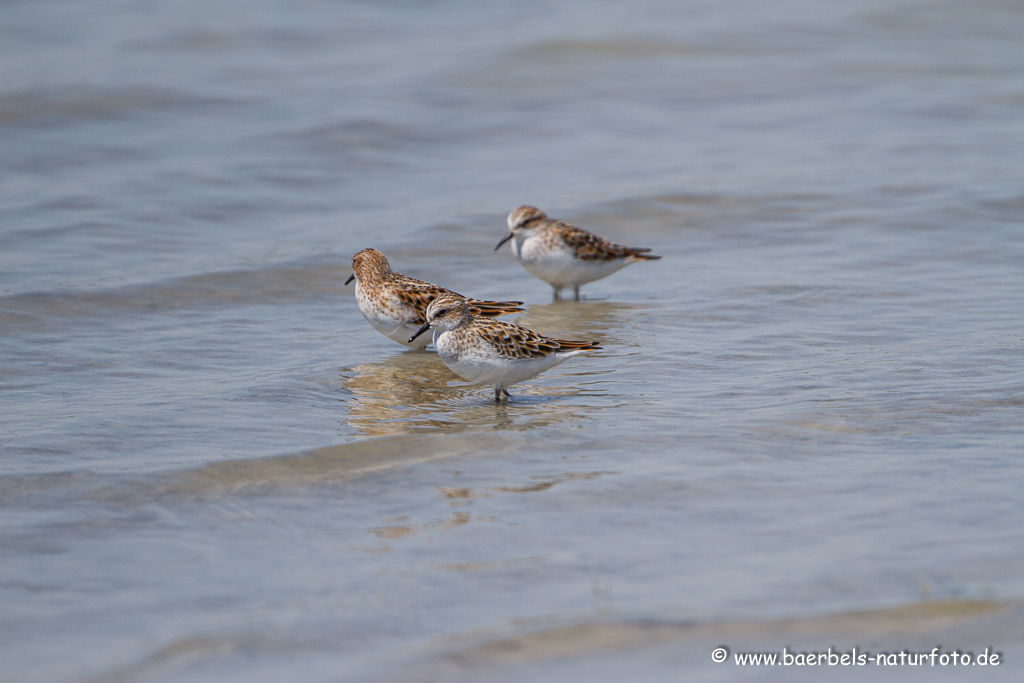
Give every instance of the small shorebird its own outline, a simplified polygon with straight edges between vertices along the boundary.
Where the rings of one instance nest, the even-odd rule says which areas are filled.
[[[572,288],[575,300],[579,301],[579,286],[603,278],[630,264],[643,260],[654,260],[662,257],[646,253],[651,249],[628,247],[615,244],[585,230],[561,221],[550,219],[539,208],[523,205],[509,213],[507,220],[509,232],[496,246],[495,251],[511,239],[511,248],[515,257],[528,272],[553,286],[556,301],[562,288]]]
[[[449,369],[466,381],[494,385],[496,401],[500,401],[502,394],[509,398],[508,386],[531,378],[579,353],[600,348],[595,342],[562,340],[547,337],[511,323],[481,317],[473,313],[471,303],[457,295],[449,293],[435,298],[427,308],[426,321],[409,340],[411,342],[430,328],[434,328],[434,344],[440,358]]]
[[[353,274],[345,281],[346,285],[356,278],[356,297],[360,311],[373,328],[392,340],[412,348],[422,350],[430,343],[430,337],[424,337],[415,343],[409,338],[426,320],[425,314],[428,306],[434,299],[443,294],[451,294],[450,290],[394,272],[383,254],[376,249],[368,248],[357,252],[352,258]],[[487,317],[494,317],[522,311],[522,301],[490,301],[467,299],[469,307],[475,314]]]

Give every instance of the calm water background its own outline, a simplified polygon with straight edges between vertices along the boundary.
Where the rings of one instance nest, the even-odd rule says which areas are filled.
[[[946,601],[1001,605],[999,626],[949,617],[939,644],[926,624],[886,635],[871,618],[850,632],[825,629],[827,645],[895,650],[910,645],[1002,649],[1008,664],[973,680],[1020,680],[1024,655],[1024,39],[1024,6],[1016,2],[447,2],[35,2],[0,5],[0,681],[161,680],[315,681],[448,678],[462,680],[750,680],[773,673],[710,663],[710,645],[729,644],[734,629],[767,623],[749,649],[768,649],[779,619],[841,620],[843,614]],[[550,334],[602,340],[604,348],[521,386],[508,406],[489,402],[489,389],[459,382],[433,355],[408,352],[370,329],[345,286],[351,253],[368,245],[384,250],[397,270],[480,297],[525,299],[520,323]],[[584,288],[584,303],[551,303],[550,290],[492,247],[503,234],[505,213],[522,203],[665,256]],[[666,647],[643,635],[611,656],[597,636],[572,639],[556,657],[524,637],[583,624],[653,624],[711,627],[708,644],[685,635]],[[919,680],[961,679],[965,672],[935,669]],[[850,680],[874,680],[875,671],[848,671]]]

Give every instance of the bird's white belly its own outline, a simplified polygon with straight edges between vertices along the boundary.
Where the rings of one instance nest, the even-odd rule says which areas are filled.
[[[577,258],[572,250],[567,248],[552,248],[535,238],[529,238],[520,245],[513,243],[513,253],[527,271],[539,279],[559,288],[576,287],[610,275],[629,263],[624,259],[587,261]]]
[[[418,330],[418,326],[403,324],[396,325],[394,320],[375,318],[364,316],[371,325],[375,329],[391,339],[408,347],[418,349],[423,349],[427,347],[431,340],[430,335],[424,334],[417,338],[410,344],[408,340]]]
[[[574,351],[552,354],[545,357],[522,359],[511,359],[496,355],[487,348],[461,349],[447,331],[435,336],[435,346],[441,359],[449,369],[466,381],[505,387],[531,378],[581,352]]]

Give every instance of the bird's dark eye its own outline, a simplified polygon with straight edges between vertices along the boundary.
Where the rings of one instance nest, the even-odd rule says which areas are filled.
[[[448,309],[442,309],[436,313],[439,316],[443,316],[447,314],[448,313]]]

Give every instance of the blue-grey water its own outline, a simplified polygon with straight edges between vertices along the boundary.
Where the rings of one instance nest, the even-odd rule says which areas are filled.
[[[1006,0],[945,1],[355,2],[38,0],[0,5],[0,681],[812,680],[1021,680],[1024,650],[1024,5]],[[518,323],[555,336],[599,340],[604,347],[519,386],[511,403],[494,405],[489,388],[458,381],[433,354],[410,352],[375,332],[359,314],[347,279],[355,250],[381,248],[396,270],[478,297],[525,300]],[[650,247],[662,257],[584,287],[584,302],[557,302],[497,244],[507,211],[526,202],[621,243]],[[750,668],[710,660],[716,645],[742,651],[825,648],[999,650],[1001,667]]]

